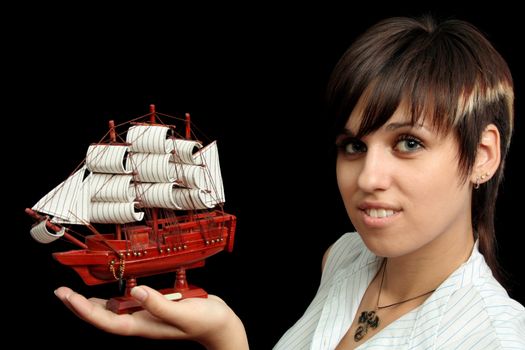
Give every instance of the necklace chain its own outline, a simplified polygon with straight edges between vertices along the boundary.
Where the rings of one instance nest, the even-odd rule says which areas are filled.
[[[421,297],[431,293],[435,291],[435,290],[436,289],[432,290],[414,297],[398,302],[391,304],[383,306],[376,306],[377,310],[379,310],[387,308],[401,304],[409,301],[414,300]]]
[[[382,264],[382,274],[375,310],[373,311],[363,311],[360,316],[358,320],[359,325],[354,336],[354,341],[358,342],[365,336],[368,331],[368,328],[376,329],[379,324],[379,318],[376,311],[399,305],[419,298],[434,292],[435,289],[405,300],[391,304],[382,306],[379,306],[379,303],[383,285],[385,276],[387,259],[386,258]]]
[[[391,307],[422,297],[435,291],[435,289],[405,300],[391,304],[383,306],[379,306],[379,302],[381,294],[385,276],[387,259],[385,258],[384,262],[382,268],[383,266],[382,276],[379,291],[377,300],[376,305],[376,310],[379,310]]]

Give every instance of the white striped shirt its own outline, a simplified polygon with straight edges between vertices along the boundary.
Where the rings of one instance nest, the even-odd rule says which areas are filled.
[[[456,349],[525,349],[525,308],[518,302],[510,298],[502,286],[495,280],[476,243],[470,258],[448,277],[424,303],[393,322],[360,345],[357,349]],[[331,248],[321,279],[319,290],[302,317],[283,336],[273,350],[294,350],[299,349],[324,350],[335,349],[351,325],[365,291],[381,266],[381,259],[368,250],[358,234],[354,232],[343,235]]]

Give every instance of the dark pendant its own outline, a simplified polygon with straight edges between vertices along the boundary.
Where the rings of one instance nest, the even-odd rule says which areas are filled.
[[[358,342],[359,341],[365,336],[367,332],[367,328],[366,328],[361,325],[357,328],[355,335],[354,336],[354,341]]]
[[[363,311],[359,317],[358,322],[359,325],[354,336],[354,341],[358,342],[367,334],[369,326],[373,329],[377,328],[379,324],[379,319],[375,312],[376,311]]]

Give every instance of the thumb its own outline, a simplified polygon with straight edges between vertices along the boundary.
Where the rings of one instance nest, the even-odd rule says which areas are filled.
[[[153,315],[163,320],[174,322],[174,312],[173,308],[176,307],[174,302],[170,301],[166,297],[156,290],[143,285],[132,288],[131,292],[131,296],[140,302],[142,307]]]

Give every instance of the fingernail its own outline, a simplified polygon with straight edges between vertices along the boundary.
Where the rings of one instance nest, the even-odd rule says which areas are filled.
[[[55,289],[54,292],[55,296],[59,297],[58,296],[57,292],[58,290],[59,289]]]
[[[144,302],[146,299],[148,295],[147,291],[142,288],[138,287],[133,287],[130,292],[133,297],[141,302]]]

